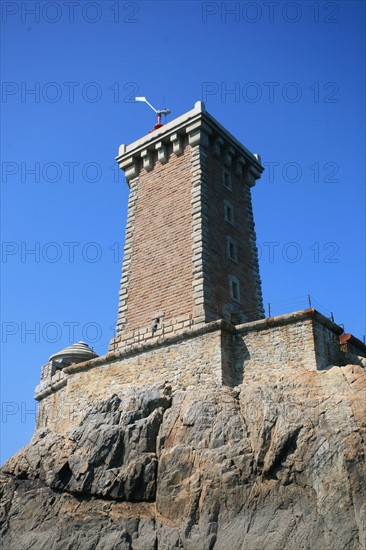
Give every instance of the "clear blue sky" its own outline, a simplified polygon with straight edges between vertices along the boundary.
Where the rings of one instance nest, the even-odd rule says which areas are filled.
[[[98,2],[2,2],[2,264],[2,460],[8,457],[28,441],[34,429],[34,387],[38,384],[41,366],[58,350],[79,340],[87,340],[99,354],[105,353],[115,325],[128,191],[114,161],[120,143],[128,143],[144,135],[156,121],[148,106],[130,101],[136,95],[145,95],[157,108],[166,105],[173,111],[170,120],[192,108],[196,100],[205,100],[207,110],[253,152],[261,154],[266,170],[253,192],[256,224],[265,304],[271,302],[272,315],[305,308],[309,292],[321,307],[334,313],[335,320],[361,339],[365,333],[365,141],[364,83],[365,3],[360,1],[332,2],[301,1],[291,2],[122,2],[105,0]]]

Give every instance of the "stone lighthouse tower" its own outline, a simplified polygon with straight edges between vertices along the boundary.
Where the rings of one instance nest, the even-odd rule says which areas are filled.
[[[169,393],[172,388],[186,388],[203,385],[203,389],[222,386],[236,387],[242,384],[245,373],[249,378],[264,369],[305,368],[311,370],[328,369],[329,365],[364,364],[366,353],[365,345],[349,334],[344,335],[341,327],[312,308],[274,317],[264,318],[250,190],[263,170],[258,156],[252,154],[206,112],[203,104],[199,101],[192,110],[127,146],[121,145],[117,161],[125,173],[130,189],[126,235],[116,335],[111,341],[106,355],[99,356],[82,341],[52,355],[44,366],[35,397],[39,402],[38,427],[59,431],[82,418],[87,406],[110,397],[112,392],[122,396],[133,388],[140,390],[142,386],[160,388]]]
[[[191,327],[221,319],[236,324],[260,319],[264,317],[251,198],[251,189],[263,170],[259,156],[251,153],[207,113],[203,102],[197,102],[192,110],[129,145],[121,145],[117,161],[125,173],[130,189],[126,235],[116,334],[110,345],[110,351],[114,351],[134,342],[172,333],[185,327]]]

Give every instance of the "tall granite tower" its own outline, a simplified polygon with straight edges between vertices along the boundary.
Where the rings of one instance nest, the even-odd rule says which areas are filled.
[[[203,102],[196,102],[194,109],[127,146],[121,144],[117,161],[125,173],[130,189],[126,235],[116,334],[110,345],[110,351],[115,351],[132,342],[137,335],[140,342],[153,334],[168,334],[182,328],[222,319],[235,324],[262,319],[264,315],[251,198],[251,189],[263,170],[258,155],[253,155],[213,118],[206,111]]]
[[[251,188],[263,170],[258,157],[252,154],[207,113],[202,102],[197,102],[194,109],[127,146],[122,145],[117,159],[126,176],[130,189],[125,247],[116,334],[105,355],[99,356],[82,341],[53,354],[44,366],[35,397],[40,402],[36,426],[59,431],[81,419],[87,407],[115,394],[122,395],[134,388],[139,392],[143,386],[169,390],[203,385],[205,389],[224,386],[236,387],[265,369],[305,368],[311,370],[329,369],[329,365],[365,364],[366,346],[313,308],[279,316],[264,318],[251,199]]]

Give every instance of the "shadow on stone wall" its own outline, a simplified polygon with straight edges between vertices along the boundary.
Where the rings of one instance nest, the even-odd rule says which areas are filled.
[[[243,381],[244,369],[245,363],[251,359],[251,356],[247,347],[240,335],[231,334],[222,332],[222,384],[232,387],[240,385]]]

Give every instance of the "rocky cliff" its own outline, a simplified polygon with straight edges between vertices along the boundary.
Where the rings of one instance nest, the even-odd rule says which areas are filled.
[[[30,443],[4,465],[1,476],[2,507],[1,532],[4,549],[82,549],[165,550],[179,548],[190,550],[365,549],[365,413],[366,379],[364,370],[359,366],[334,367],[325,371],[311,371],[301,368],[270,369],[264,366],[244,376],[242,384],[234,388],[200,385],[184,389],[166,384],[161,386],[131,387],[85,409],[82,421],[63,432],[36,431]]]

